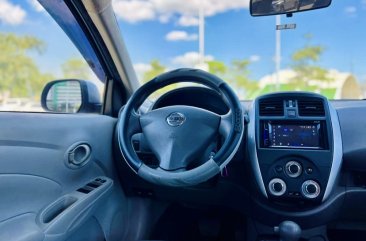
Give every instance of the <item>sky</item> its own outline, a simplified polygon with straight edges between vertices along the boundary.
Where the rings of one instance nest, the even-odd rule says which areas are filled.
[[[149,62],[154,59],[158,60],[170,69],[181,67],[194,67],[198,60],[198,7],[203,4],[205,11],[205,51],[206,59],[223,61],[228,64],[235,59],[248,59],[252,62],[249,68],[251,78],[257,80],[265,75],[273,73],[275,69],[274,59],[275,49],[275,16],[251,18],[246,0],[114,0],[113,5],[121,32],[133,63],[139,76],[149,69]],[[282,60],[281,65],[282,70],[290,66],[290,57],[292,53],[306,44],[305,35],[311,33],[313,37],[310,43],[325,46],[325,51],[319,62],[322,67],[347,72],[353,73],[359,81],[366,81],[366,0],[333,0],[332,5],[326,9],[295,14],[292,18],[281,17],[282,23],[296,23],[296,29],[281,31]],[[33,54],[42,71],[51,71],[57,75],[61,73],[60,67],[67,59],[80,56],[77,50],[58,26],[35,0],[0,0],[0,32],[14,32],[18,34],[31,34],[43,40],[47,45],[47,51],[41,56]]]

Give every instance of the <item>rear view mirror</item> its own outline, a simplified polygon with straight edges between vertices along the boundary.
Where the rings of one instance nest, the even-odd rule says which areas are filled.
[[[100,113],[102,105],[100,99],[100,95],[96,85],[88,81],[73,79],[66,79],[64,80],[56,80],[48,83],[43,90],[41,98],[41,102],[42,108],[46,110],[46,111],[62,113]]]
[[[250,12],[252,16],[266,16],[270,15],[289,14],[302,11],[313,10],[327,7],[331,4],[331,0],[250,0]]]

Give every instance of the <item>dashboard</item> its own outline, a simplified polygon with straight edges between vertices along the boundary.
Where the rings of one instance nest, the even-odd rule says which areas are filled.
[[[259,187],[263,195],[273,201],[295,203],[320,203],[328,198],[340,169],[342,148],[340,140],[340,128],[337,116],[332,108],[328,103],[327,99],[317,94],[297,92],[271,94],[259,97],[254,101],[253,106],[248,132],[249,138],[249,147],[250,159],[254,168],[255,176]]]
[[[318,94],[298,92],[284,92],[262,96],[252,101],[242,101],[242,106],[245,117],[245,136],[237,153],[221,174],[202,184],[187,188],[174,188],[159,186],[149,183],[136,176],[127,165],[119,166],[121,179],[130,181],[121,183],[128,194],[168,201],[189,203],[193,205],[215,205],[228,207],[247,214],[255,213],[255,218],[265,224],[270,225],[278,224],[281,220],[290,219],[296,221],[304,227],[312,227],[323,224],[342,216],[347,218],[366,215],[366,208],[363,210],[353,208],[356,201],[366,197],[366,163],[364,158],[366,154],[366,101],[330,101]],[[228,113],[228,108],[218,93],[210,89],[201,87],[185,87],[168,92],[148,107],[146,111],[173,105],[187,105],[206,109],[218,114]],[[133,138],[134,147],[140,158],[153,167],[158,162],[144,142],[144,136],[140,135]],[[220,137],[209,147],[220,146]],[[268,219],[268,215],[274,218]]]

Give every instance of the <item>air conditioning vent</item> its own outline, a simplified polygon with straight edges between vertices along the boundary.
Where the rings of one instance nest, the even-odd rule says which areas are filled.
[[[259,115],[262,116],[283,116],[284,114],[284,107],[283,100],[281,99],[264,99],[259,101]]]
[[[323,101],[320,99],[309,99],[307,100],[298,100],[299,115],[302,116],[323,116],[325,115],[325,111]]]

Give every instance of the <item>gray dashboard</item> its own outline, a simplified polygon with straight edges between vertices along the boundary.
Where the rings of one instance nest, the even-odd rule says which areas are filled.
[[[366,163],[365,159],[366,155],[366,100],[330,100],[329,102],[334,108],[337,112],[340,124],[343,148],[343,167],[347,169],[358,170],[366,170]],[[248,113],[252,107],[252,101],[242,101],[243,109]]]
[[[345,169],[366,170],[366,161],[363,160],[366,155],[366,100],[330,100],[329,102],[337,112],[340,124],[341,130],[343,149],[343,162]],[[185,87],[167,93],[160,98],[155,102],[151,104],[150,109],[159,108],[164,106],[181,104],[190,105],[211,110],[212,112],[221,113],[227,111],[227,108],[220,98],[212,91],[210,89],[197,87]],[[242,101],[244,113],[249,113],[252,107],[253,101]]]
[[[351,218],[356,216],[366,218],[361,214],[366,214],[366,209],[351,210],[355,201],[366,197],[366,177],[366,164],[365,160],[366,152],[366,100],[332,100],[328,102],[337,113],[340,127],[343,150],[343,162],[340,174],[336,182],[336,186],[326,201],[312,205],[303,205],[297,204],[290,207],[271,202],[260,193],[253,174],[248,153],[248,138],[244,138],[241,147],[227,167],[227,175],[219,175],[205,183],[193,187],[177,189],[158,186],[148,183],[135,176],[124,162],[119,162],[118,166],[123,186],[128,195],[132,195],[152,197],[163,200],[191,203],[195,205],[217,205],[229,207],[247,214],[255,213],[257,219],[264,223],[273,224],[284,218],[291,218],[303,225],[310,227],[328,222],[338,217],[344,217]],[[219,98],[215,98],[213,94],[209,99],[202,98],[197,89],[195,94],[190,94],[187,103],[172,91],[162,97],[169,100],[159,100],[150,106],[149,110],[167,105],[184,104],[191,105],[202,108],[202,104],[211,111],[226,105]],[[253,101],[242,101],[243,112],[246,116],[246,128],[252,120],[248,115],[252,109]],[[115,151],[116,159],[122,160],[119,152]],[[272,215],[273,219],[267,220],[268,215]],[[148,156],[147,161],[155,162]],[[191,89],[186,88],[181,94]],[[227,199],[228,194],[233,198]]]

